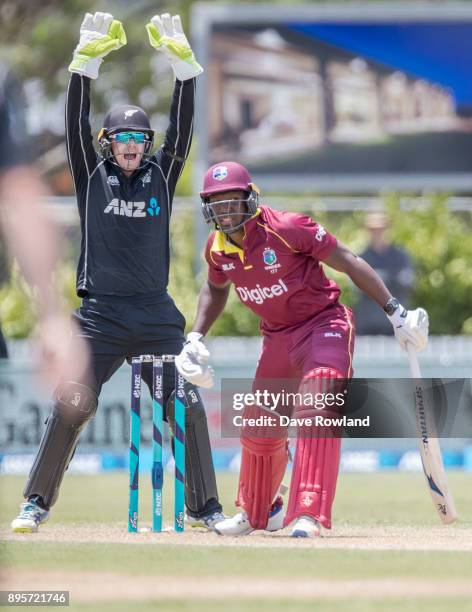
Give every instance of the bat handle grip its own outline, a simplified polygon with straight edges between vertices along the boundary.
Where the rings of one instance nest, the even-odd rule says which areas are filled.
[[[422,377],[418,358],[417,353],[411,343],[407,342],[406,344],[406,348],[408,356],[410,369],[412,378],[417,379],[423,378]]]

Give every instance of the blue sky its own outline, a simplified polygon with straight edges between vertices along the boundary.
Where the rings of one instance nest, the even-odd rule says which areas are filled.
[[[315,24],[292,23],[286,24],[292,29],[307,36],[326,42],[350,52],[381,63],[391,68],[400,70],[451,89],[458,107],[465,106],[472,106],[472,22],[467,23],[451,22],[444,23],[432,22],[390,24],[366,23],[321,23]]]

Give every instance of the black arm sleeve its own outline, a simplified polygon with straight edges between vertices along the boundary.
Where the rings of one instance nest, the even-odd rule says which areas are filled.
[[[176,79],[170,113],[170,121],[166,133],[164,143],[157,154],[157,161],[161,168],[167,181],[169,191],[170,205],[179,178],[189,153],[192,140],[195,90],[195,79],[190,79],[183,82]]]
[[[66,122],[66,136],[68,160],[77,193],[81,191],[86,185],[97,163],[97,156],[93,144],[93,139],[89,121],[90,103],[90,79],[79,74],[72,74],[69,83],[67,93],[65,118]]]

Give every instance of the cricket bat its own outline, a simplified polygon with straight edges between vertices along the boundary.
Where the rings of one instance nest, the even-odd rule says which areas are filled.
[[[449,524],[455,521],[457,517],[454,501],[448,485],[439,443],[434,422],[432,407],[428,405],[421,382],[421,373],[417,353],[411,344],[407,343],[407,350],[412,378],[415,379],[415,406],[419,446],[423,468],[432,499],[441,520],[444,524]]]

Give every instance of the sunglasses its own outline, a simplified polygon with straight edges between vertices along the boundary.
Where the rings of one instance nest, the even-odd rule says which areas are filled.
[[[121,132],[111,136],[111,139],[119,143],[128,143],[132,140],[137,144],[143,144],[147,139],[147,134],[140,132]]]

